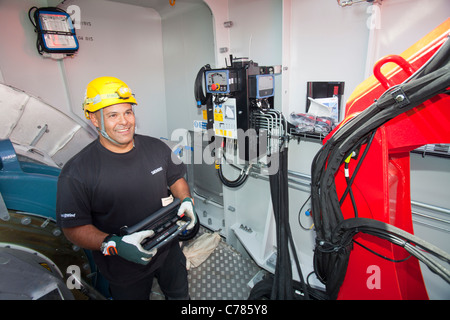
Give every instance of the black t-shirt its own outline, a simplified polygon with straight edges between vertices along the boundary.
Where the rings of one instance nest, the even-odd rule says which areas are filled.
[[[185,175],[186,167],[172,152],[170,148],[161,140],[147,136],[135,135],[135,148],[126,153],[113,153],[102,146],[98,140],[91,143],[76,155],[63,167],[58,181],[56,214],[58,225],[63,228],[92,224],[100,230],[107,233],[119,234],[121,226],[131,226],[147,217],[162,207],[162,198],[168,197],[168,187]],[[109,281],[123,283],[135,281],[149,272],[154,270],[158,265],[157,260],[161,260],[166,254],[165,250],[161,249],[148,265],[144,266],[127,261],[117,256],[104,256],[98,251],[93,252],[94,259],[102,273]]]

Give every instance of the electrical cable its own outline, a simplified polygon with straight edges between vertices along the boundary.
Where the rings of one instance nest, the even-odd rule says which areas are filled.
[[[341,205],[345,199],[347,194],[351,191],[351,187],[353,183],[357,173],[359,170],[369,150],[374,138],[376,131],[375,129],[370,135],[369,141],[368,141],[366,146],[360,158],[352,176],[352,178],[349,178],[347,182],[347,186],[339,202],[340,206]],[[352,202],[354,202],[354,199],[352,199]],[[348,165],[348,163],[345,164]]]
[[[274,300],[307,299],[308,300],[313,296],[317,299],[323,299],[324,295],[318,290],[313,289],[305,282],[297,254],[290,227],[289,220],[289,205],[287,168],[288,156],[287,148],[282,148],[275,155],[279,157],[279,168],[277,172],[269,177],[270,188],[276,229],[276,265],[274,275],[258,283],[251,291],[249,299],[256,299],[259,297],[265,297]],[[292,252],[293,256],[300,279],[300,282],[295,282],[292,277],[292,270],[290,252]],[[303,292],[302,296],[296,295],[296,290]]]
[[[354,243],[358,245],[368,251],[374,254],[379,257],[389,261],[397,263],[406,261],[412,256],[411,254],[405,258],[403,259],[397,260],[389,258],[378,253],[357,241],[355,240],[353,240],[353,244]]]
[[[286,214],[287,212],[285,207],[288,202],[288,193],[285,189],[284,176],[286,172],[285,168],[285,163],[287,162],[286,151],[278,152],[279,160],[279,168],[276,174],[271,175],[269,178],[272,202],[276,226],[277,259],[273,284],[270,296],[272,300],[278,300],[293,299],[292,267],[291,266],[289,250],[289,244],[286,221]]]
[[[437,247],[399,228],[383,222],[366,218],[352,218],[345,220],[336,227],[333,233],[333,238],[351,239],[358,232],[374,235],[387,240],[398,246],[405,248],[405,250],[426,264],[429,269],[443,278],[446,282],[450,283],[450,271],[426,256],[420,250],[424,251],[447,263],[450,263],[450,255]]]
[[[351,183],[349,177],[346,175],[345,177],[347,185],[347,187],[350,187],[349,192],[349,194],[354,212],[356,218],[357,216],[358,218],[358,212],[356,202],[354,197],[353,192],[350,186],[351,186]],[[345,166],[345,170],[348,171],[349,169],[349,165],[346,161]]]
[[[311,205],[316,233],[316,246],[314,252],[314,268],[317,278],[326,285],[326,291],[330,298],[336,298],[345,275],[352,244],[352,232],[345,233],[339,233],[339,238],[334,236],[339,225],[348,221],[343,219],[334,179],[335,174],[341,165],[355,147],[361,147],[362,143],[372,138],[376,129],[388,121],[439,94],[448,93],[447,89],[450,85],[449,44],[448,39],[430,61],[401,84],[388,89],[370,106],[349,121],[344,124],[335,132],[314,157],[311,168]],[[383,228],[375,231],[360,225],[353,230],[353,232],[367,232],[387,240],[402,247],[428,266],[433,271],[447,281],[449,272],[443,266],[427,257],[414,246],[392,234],[388,234],[385,229],[389,227],[385,223]],[[355,174],[354,172],[345,193],[349,193]],[[401,95],[405,99],[401,101],[395,99]],[[432,247],[427,251],[432,253],[437,248]],[[369,224],[367,220],[359,220]]]
[[[204,80],[203,82],[205,72],[206,70],[210,70],[211,68],[209,64],[208,64],[199,69],[194,84],[194,93],[195,99],[199,108],[206,104],[207,102],[210,98],[211,97],[211,93],[204,94],[203,86]]]
[[[298,221],[301,228],[307,231],[309,231],[313,229],[314,223],[308,228],[304,226],[303,225],[301,221],[302,211],[305,206],[310,199],[311,197],[311,195],[310,194],[303,204],[300,209],[298,213]]]
[[[218,176],[221,182],[226,186],[230,188],[236,188],[242,185],[247,181],[249,174],[249,172],[252,166],[251,164],[249,165],[245,168],[241,169],[241,171],[238,177],[234,180],[230,180],[225,177],[223,173],[223,170],[222,165],[219,159],[216,159],[215,164]],[[226,160],[225,154],[223,150],[225,146],[225,141],[223,140],[220,148],[217,149],[219,154]]]
[[[223,94],[214,94],[213,96],[213,100],[214,104],[219,105],[223,104],[224,103],[228,100],[228,96]]]
[[[217,171],[219,178],[224,185],[230,188],[236,188],[240,186],[244,183],[245,183],[248,177],[248,173],[250,168],[250,166],[246,169],[242,169],[241,172],[238,177],[234,180],[228,180],[223,174],[222,165],[220,162],[216,161],[216,165]]]

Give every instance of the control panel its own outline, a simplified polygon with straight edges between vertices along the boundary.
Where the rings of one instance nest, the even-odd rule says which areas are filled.
[[[237,90],[237,81],[235,72],[233,70],[229,70],[223,69],[225,70],[219,70],[207,71],[205,72],[206,88],[206,92],[216,94],[227,94]]]
[[[252,75],[248,76],[249,98],[263,99],[262,98],[274,97],[274,74],[259,74],[257,75]]]

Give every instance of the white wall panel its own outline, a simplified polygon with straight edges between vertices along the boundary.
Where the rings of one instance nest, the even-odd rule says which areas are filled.
[[[369,16],[366,12],[367,4],[343,8],[339,7],[336,1],[322,1],[320,5],[314,0],[307,0],[297,1],[293,0],[291,4],[290,31],[289,92],[289,112],[305,112],[306,98],[306,81],[345,81],[345,90],[344,99],[349,96],[355,87],[364,80],[363,73],[367,51],[367,46],[369,30],[366,23]]]
[[[184,3],[180,1],[175,6],[161,12],[162,18],[162,32],[164,59],[164,71],[167,113],[169,139],[176,129],[193,130],[193,120],[203,120],[202,110],[197,107],[194,95],[194,83],[197,73],[201,67],[207,64],[214,65],[215,56],[214,51],[213,18],[209,8],[204,2],[194,3]]]
[[[165,96],[161,31],[161,20],[159,15],[154,9],[101,0],[92,1],[86,0],[76,0],[63,3],[65,6],[76,5],[80,7],[81,27],[77,32],[80,44],[80,51],[74,59],[65,59],[64,64],[70,100],[75,113],[82,116],[81,104],[83,100],[86,86],[92,79],[101,76],[115,76],[126,82],[130,86],[136,97],[139,105],[136,109],[138,132],[158,137],[167,135],[165,104]]]

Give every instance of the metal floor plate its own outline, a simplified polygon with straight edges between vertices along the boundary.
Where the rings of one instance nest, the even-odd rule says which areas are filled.
[[[251,260],[244,257],[221,240],[218,246],[205,262],[196,268],[189,270],[188,275],[191,299],[196,300],[243,300],[247,299],[250,291],[248,284],[251,279],[259,272],[260,268]]]
[[[251,289],[248,285],[249,281],[262,269],[252,260],[243,256],[230,246],[222,239],[211,255],[202,264],[195,268],[188,269],[189,292],[192,300],[245,300],[247,299]],[[150,299],[164,299],[156,280],[155,281]]]

